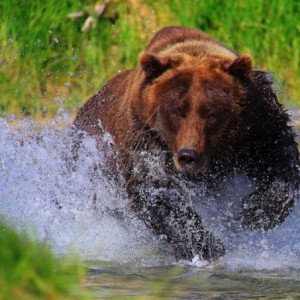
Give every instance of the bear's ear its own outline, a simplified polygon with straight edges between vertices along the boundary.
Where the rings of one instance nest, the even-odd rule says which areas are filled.
[[[231,63],[225,65],[225,71],[232,75],[232,76],[239,77],[244,77],[248,75],[251,72],[252,68],[252,60],[250,55],[243,55],[238,57]]]
[[[167,56],[160,56],[146,52],[140,55],[139,59],[141,68],[144,72],[148,80],[150,81],[158,77],[168,69],[172,66],[171,58]]]

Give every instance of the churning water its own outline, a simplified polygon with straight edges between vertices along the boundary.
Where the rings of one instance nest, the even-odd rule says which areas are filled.
[[[49,124],[40,124],[31,119],[16,120],[10,117],[0,119],[0,218],[21,232],[27,232],[47,244],[59,255],[74,254],[86,260],[106,261],[114,264],[149,268],[146,273],[154,267],[160,269],[177,263],[169,246],[152,235],[146,227],[127,210],[128,199],[107,173],[103,151],[97,150],[94,140],[89,137],[84,138],[75,167],[70,166],[69,160],[73,139],[69,116],[62,113]],[[207,266],[195,258],[192,263],[180,262],[185,267],[199,268],[197,278],[202,284],[202,289],[217,282],[220,287],[224,282],[240,278],[239,271],[247,270],[257,279],[260,275],[253,275],[263,270],[268,278],[275,278],[269,273],[278,270],[276,274],[285,278],[293,269],[296,274],[300,274],[300,207],[298,202],[291,214],[282,225],[269,232],[261,233],[242,230],[237,219],[237,214],[242,197],[250,191],[247,178],[240,176],[231,179],[214,195],[207,196],[199,187],[199,193],[190,195],[195,205],[208,227],[222,239],[227,249],[227,254],[215,266]],[[294,283],[300,284],[293,274]],[[105,142],[111,142],[108,134]],[[232,288],[239,289],[238,283]],[[101,166],[95,170],[95,164]]]
[[[68,116],[62,114],[47,125],[42,125],[30,119],[16,120],[0,119],[0,217],[20,231],[25,231],[51,246],[56,253],[61,254],[73,253],[85,259],[97,259],[120,262],[136,261],[139,256],[143,259],[145,253],[157,251],[161,246],[140,221],[126,211],[127,199],[118,188],[107,174],[103,153],[97,150],[94,139],[87,137],[83,140],[82,146],[79,150],[75,168],[69,160],[74,139]],[[94,168],[95,164],[100,165],[99,169]]]

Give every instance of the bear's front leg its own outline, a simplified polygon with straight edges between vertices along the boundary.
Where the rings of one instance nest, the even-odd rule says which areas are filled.
[[[243,200],[241,219],[244,227],[253,230],[266,230],[274,228],[277,225],[281,224],[290,213],[299,194],[300,181],[298,152],[296,143],[293,140],[292,134],[287,141],[275,144],[263,150],[256,149],[255,153],[262,153],[265,155],[253,159],[248,170],[248,174],[250,178],[254,179],[257,185],[256,190]]]
[[[243,226],[251,230],[266,230],[273,229],[277,225],[281,224],[290,213],[294,205],[296,194],[295,189],[282,182],[273,182],[265,186],[258,187],[256,191],[252,193],[243,200],[242,214],[241,219]]]
[[[183,202],[181,196],[177,190],[174,190],[162,188],[155,191],[150,191],[147,187],[139,185],[134,187],[135,193],[132,195],[132,187],[130,193],[133,198],[132,203],[132,208],[140,219],[158,235],[172,245],[175,255],[177,259],[185,259],[190,260],[197,255],[205,260],[212,261],[217,259],[225,254],[225,249],[221,241],[205,228],[199,215],[194,212],[192,208]]]

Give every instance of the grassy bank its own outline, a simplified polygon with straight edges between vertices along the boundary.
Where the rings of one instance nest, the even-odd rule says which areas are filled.
[[[300,2],[296,0],[287,1],[281,0],[266,1],[262,0],[248,1],[234,0],[224,1],[216,0],[202,1],[198,0],[142,1],[118,0],[110,1],[100,18],[95,11],[96,0],[44,1],[1,0],[0,8],[0,110],[15,113],[21,112],[26,115],[52,116],[60,105],[69,108],[79,106],[108,79],[119,71],[136,65],[138,54],[155,31],[166,25],[183,25],[201,29],[209,33],[240,53],[253,53],[255,66],[274,71],[276,75],[287,86],[288,96],[280,99],[284,102],[300,105],[300,92],[297,88],[300,83],[300,38]],[[82,31],[85,22],[89,16],[95,18],[88,30]],[[81,12],[83,17],[74,17],[74,12]]]
[[[0,300],[13,299],[71,299],[83,299],[84,297],[78,295],[82,292],[79,285],[83,283],[84,274],[82,268],[71,265],[53,256],[47,248],[31,240],[27,237],[17,235],[14,231],[0,223]]]

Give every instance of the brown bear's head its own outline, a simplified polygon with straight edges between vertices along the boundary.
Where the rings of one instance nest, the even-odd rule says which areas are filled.
[[[167,145],[172,152],[175,165],[179,171],[189,173],[196,173],[201,171],[205,166],[209,155],[218,145],[221,140],[225,141],[227,136],[234,131],[234,127],[238,118],[245,95],[245,90],[240,82],[251,70],[251,58],[247,56],[240,56],[233,60],[225,59],[214,59],[199,60],[199,58],[182,55],[164,56],[145,53],[140,56],[141,69],[144,74],[144,82],[141,97],[141,112],[144,122],[153,130],[157,131],[161,138]]]

